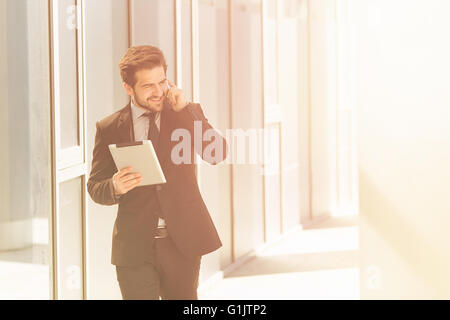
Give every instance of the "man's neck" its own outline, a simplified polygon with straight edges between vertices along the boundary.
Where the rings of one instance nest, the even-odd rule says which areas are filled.
[[[133,105],[137,108],[143,111],[150,112],[154,112],[156,111],[143,107],[137,103],[136,102],[132,97],[131,100],[132,105]]]

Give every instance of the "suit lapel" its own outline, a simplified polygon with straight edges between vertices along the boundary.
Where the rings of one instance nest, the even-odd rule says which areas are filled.
[[[157,151],[158,158],[161,164],[165,161],[169,154],[171,149],[171,135],[173,123],[174,121],[173,116],[173,111],[166,108],[165,107],[161,113],[160,128],[160,135],[158,143]],[[118,143],[132,142],[135,141],[134,133],[134,129],[132,119],[131,110],[131,106],[129,103],[121,112],[118,121],[117,127]]]
[[[120,114],[118,121],[117,128],[118,139],[121,143],[128,142],[132,142],[135,140],[134,137],[134,133],[131,112],[131,106],[129,103],[122,111]]]
[[[171,133],[171,113],[173,112],[165,107],[161,113],[160,128],[160,135],[158,143],[158,156],[160,163],[166,163],[164,162],[168,155],[171,148],[170,147],[171,143],[170,139]]]

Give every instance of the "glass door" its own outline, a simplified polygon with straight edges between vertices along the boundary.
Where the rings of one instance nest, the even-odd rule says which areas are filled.
[[[2,169],[2,177],[0,181],[0,299],[49,299],[53,298],[52,275],[52,219],[52,169],[51,146],[50,71],[48,0],[18,0],[10,1],[0,0],[0,165]]]

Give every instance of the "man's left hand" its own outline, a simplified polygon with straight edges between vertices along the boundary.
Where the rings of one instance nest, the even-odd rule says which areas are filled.
[[[170,88],[167,95],[168,100],[171,105],[172,109],[177,112],[178,112],[184,109],[189,103],[186,99],[185,94],[183,90],[179,88],[177,88],[175,84],[169,80],[168,81]]]

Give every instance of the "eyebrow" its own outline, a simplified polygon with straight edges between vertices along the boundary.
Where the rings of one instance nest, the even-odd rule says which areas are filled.
[[[141,86],[152,85],[157,84],[155,83],[145,83],[141,84]],[[164,78],[164,79],[158,82],[159,83],[163,82],[167,80],[167,78]]]

